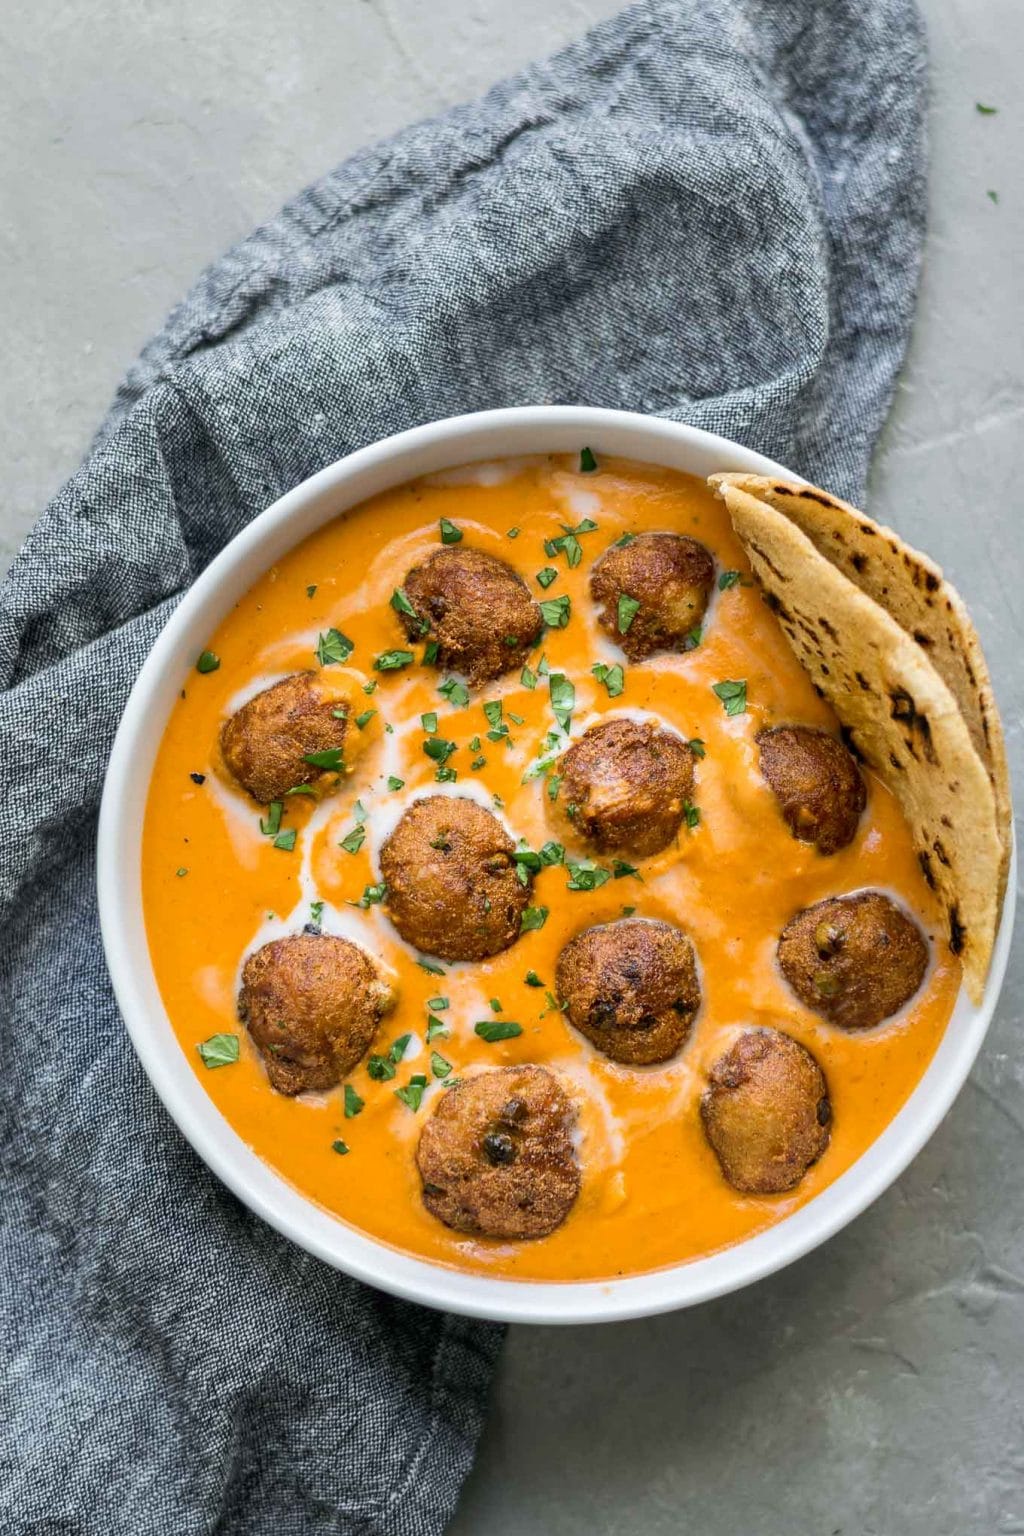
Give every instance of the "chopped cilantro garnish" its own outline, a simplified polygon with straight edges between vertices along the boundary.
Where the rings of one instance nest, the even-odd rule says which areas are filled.
[[[418,957],[416,962],[427,974],[438,976],[443,976],[446,974],[444,968],[438,964],[422,957]]]
[[[427,1000],[427,1007],[433,1012],[442,1012],[447,1010],[450,1005],[450,1001],[448,997],[444,996],[436,996]]]
[[[209,650],[204,650],[199,656],[196,662],[196,670],[201,674],[207,674],[216,671],[220,666],[220,658],[213,652]]]
[[[573,891],[591,891],[598,888],[611,878],[610,872],[587,858],[577,862],[570,861],[567,865],[571,876],[566,889]]]
[[[627,531],[618,538],[611,547],[616,548],[621,548],[626,547],[636,540],[636,535]]]
[[[372,1053],[367,1060],[366,1069],[369,1076],[373,1081],[390,1081],[396,1076],[396,1069],[394,1063],[386,1056]]]
[[[489,1020],[483,1020],[474,1024],[474,1032],[482,1039],[488,1043],[492,1043],[517,1037],[523,1033],[522,1026],[518,1023],[509,1021]]]
[[[699,823],[701,818],[699,808],[690,802],[685,802],[683,807],[685,820],[688,829],[694,829]]]
[[[519,932],[524,933],[541,929],[545,924],[549,914],[549,909],[544,906],[528,906],[522,913]]]
[[[552,628],[562,628],[567,626],[571,612],[571,603],[568,595],[564,594],[556,598],[544,600],[539,604],[545,624]]]
[[[364,730],[366,726],[376,713],[376,710],[371,709],[363,712],[355,717],[355,722],[357,727],[360,731]]]
[[[541,978],[531,968],[527,973],[524,979],[525,984],[533,988],[542,988],[544,984]]]
[[[634,877],[642,882],[643,878],[637,867],[620,858],[614,858],[612,862],[612,875],[616,880],[628,877]]]
[[[354,643],[347,637],[335,628],[330,628],[327,632],[319,634],[316,650],[317,659],[322,667],[331,664],[342,664],[348,660],[354,649]]]
[[[700,738],[693,738],[689,740],[688,744],[695,757],[699,759],[704,759],[706,755],[706,748],[704,740]]]
[[[317,590],[317,584],[311,584],[306,587],[306,592],[307,598],[312,598],[315,594]]]
[[[435,782],[444,783],[456,782],[458,777],[457,770],[449,766],[442,765],[436,770],[435,777]]]
[[[557,801],[562,781],[562,776],[553,774],[548,778],[547,785],[547,791],[548,797],[551,802]]]
[[[536,574],[536,579],[540,586],[546,589],[556,578],[558,573],[556,568],[548,565]]]
[[[999,108],[979,102],[975,102],[975,111],[981,115],[997,115]]]
[[[278,849],[285,851],[293,851],[296,840],[296,828],[290,828],[280,832],[274,839],[273,846]]]
[[[549,686],[552,711],[563,730],[568,731],[572,713],[575,705],[575,687],[571,680],[561,673],[551,673],[549,677]]]
[[[238,1061],[240,1048],[238,1036],[232,1033],[217,1033],[197,1045],[198,1052],[205,1066],[209,1069],[221,1067]]]
[[[188,875],[189,871],[187,867],[178,867],[175,873],[178,878],[184,877]]]
[[[624,635],[628,632],[641,606],[640,601],[621,593],[617,605],[617,628],[619,633]]]
[[[268,814],[266,818],[261,818],[259,824],[261,833],[266,836],[276,836],[280,829],[283,807],[282,801],[278,800],[270,803],[268,807]]]
[[[358,900],[347,904],[366,910],[371,906],[382,902],[387,894],[387,887],[385,881],[378,884],[365,886],[362,897]]]
[[[349,1155],[350,1149],[343,1139],[337,1138],[332,1143],[332,1150],[339,1155]]]
[[[713,685],[713,691],[722,703],[727,716],[731,717],[744,713],[747,705],[747,685],[746,680],[725,680]]]
[[[394,589],[390,601],[390,605],[395,611],[415,619],[421,624],[422,621],[409,600],[403,588]]]
[[[621,665],[617,664],[609,666],[599,662],[592,667],[592,672],[599,682],[604,684],[611,699],[620,696],[624,689],[624,671]]]
[[[393,792],[397,791],[404,787],[405,781],[391,774],[387,780],[387,789]]]
[[[426,1032],[426,1040],[428,1044],[436,1038],[447,1038],[449,1032],[443,1020],[436,1018],[432,1018],[428,1020]]]
[[[516,867],[516,872],[521,884],[525,885],[529,884],[529,875],[540,870],[541,866],[541,859],[539,854],[524,845],[514,851],[513,857]]]
[[[725,570],[720,573],[718,580],[718,584],[719,590],[723,591],[727,590],[741,582],[741,573],[737,570]]]
[[[514,527],[507,530],[507,537],[512,540],[516,539],[520,535],[520,530],[518,527]]]
[[[481,755],[473,759],[470,765],[471,771],[478,771],[486,766],[486,758]]]
[[[537,680],[537,675],[530,669],[528,665],[523,666],[520,679],[522,687],[532,690],[536,688]]]
[[[300,784],[292,787],[285,791],[285,797],[302,796],[306,796],[318,801],[319,797],[316,790],[310,785],[304,784]]]
[[[372,678],[371,680],[362,685],[362,691],[367,695],[372,695],[378,685],[378,680]]]
[[[549,866],[564,863],[565,850],[563,845],[553,840],[548,840],[539,851],[539,856],[542,864]]]
[[[345,1083],[344,1088],[344,1114],[346,1118],[353,1118],[361,1112],[364,1106],[364,1101],[350,1083]]]
[[[421,1074],[415,1074],[405,1087],[394,1090],[395,1096],[414,1112],[418,1110],[421,1104],[424,1091],[427,1085],[427,1078]]]
[[[446,518],[440,518],[440,534],[442,543],[447,544],[454,544],[460,542],[463,537],[463,533],[456,525]]]
[[[421,725],[424,732],[430,735],[436,734],[438,725],[438,716],[436,712],[427,712],[420,715]]]
[[[598,467],[597,461],[595,456],[590,448],[586,446],[582,448],[580,455],[580,473],[591,473],[596,471]]]
[[[340,771],[344,766],[342,750],[338,748],[330,748],[320,751],[304,754],[302,760],[311,765],[326,771]]]
[[[483,703],[483,711],[488,722],[492,728],[496,728],[499,724],[501,720],[503,710],[503,706],[501,700],[493,700]]]
[[[457,748],[457,743],[438,736],[432,736],[422,743],[422,748],[425,754],[436,762],[444,764]]]
[[[452,1064],[437,1052],[435,1051],[431,1053],[430,1063],[433,1076],[438,1079],[444,1079],[452,1072]]]
[[[467,687],[461,682],[456,679],[449,679],[440,684],[438,690],[441,695],[445,697],[453,707],[458,708],[467,706],[469,702],[469,693]]]
[[[359,824],[339,842],[339,846],[345,851],[351,854],[357,853],[363,845],[366,835],[365,825]]]
[[[321,923],[325,904],[324,900],[317,900],[310,903],[310,917],[311,921],[315,926],[319,927]]]
[[[415,658],[412,652],[404,649],[397,649],[380,654],[376,657],[373,664],[375,669],[379,671],[399,670],[413,663]]]

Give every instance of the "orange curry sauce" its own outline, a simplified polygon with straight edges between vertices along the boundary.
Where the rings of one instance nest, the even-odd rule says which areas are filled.
[[[207,1092],[244,1141],[310,1199],[382,1242],[439,1263],[515,1278],[574,1280],[632,1274],[705,1255],[766,1228],[815,1196],[859,1157],[893,1117],[922,1075],[949,1019],[959,982],[897,803],[869,774],[867,808],[854,844],[829,858],[792,839],[758,770],[754,736],[764,726],[794,721],[836,728],[755,588],[724,509],[698,480],[653,467],[609,460],[587,475],[566,457],[538,457],[433,476],[379,496],[321,529],[257,582],[206,643],[221,658],[218,671],[189,674],[167,727],[150,788],[143,849],[144,900],[152,963],[174,1029]],[[647,710],[707,748],[697,767],[698,826],[681,830],[677,845],[591,892],[568,892],[565,867],[542,868],[530,901],[550,909],[546,924],[491,961],[445,965],[443,976],[427,974],[390,926],[384,906],[348,906],[379,879],[376,850],[412,796],[438,791],[419,716],[436,711],[439,735],[459,744],[448,762],[459,778],[439,792],[500,797],[499,817],[534,849],[565,833],[550,821],[545,777],[523,780],[554,724],[546,676],[531,691],[514,673],[454,709],[437,690],[444,676],[425,666],[375,673],[377,654],[407,645],[389,598],[411,565],[439,547],[439,518],[458,524],[467,546],[490,551],[517,568],[538,600],[570,595],[569,625],[547,631],[530,661],[571,676],[577,691],[572,736],[606,713]],[[443,1086],[432,1081],[416,1113],[394,1095],[416,1072],[428,1075],[434,1048],[462,1075],[484,1067],[538,1061],[558,1071],[578,1099],[582,1195],[564,1225],[547,1238],[519,1243],[475,1239],[450,1231],[423,1210],[414,1156],[417,1136]],[[292,1100],[274,1092],[234,1010],[242,958],[255,945],[302,928],[313,901],[323,901],[323,930],[355,938],[394,974],[400,997],[372,1049],[413,1035],[394,1082],[371,1081],[363,1062],[349,1080],[366,1107],[345,1119],[342,1090]],[[704,1000],[687,1047],[666,1065],[634,1070],[608,1062],[550,1004],[557,954],[572,934],[628,910],[680,924],[696,943]],[[812,1049],[828,1079],[834,1113],[831,1147],[790,1195],[746,1197],[728,1187],[702,1134],[698,1105],[707,1068],[746,1025],[780,1026]],[[783,925],[804,904],[867,886],[885,887],[916,914],[929,937],[934,961],[921,991],[899,1017],[858,1036],[828,1026],[797,1003],[775,968],[774,947]],[[317,666],[317,637],[334,625],[355,643],[350,660],[321,674],[352,698],[345,782],[318,805],[306,795],[286,799],[282,826],[299,831],[292,852],[260,833],[261,810],[227,779],[216,744],[222,720],[246,698],[287,672]],[[744,582],[714,592],[698,649],[625,667],[625,691],[612,700],[591,667],[624,660],[598,630],[586,587],[593,560],[624,532],[674,529],[705,542],[722,571],[740,570]],[[240,1061],[215,1070],[203,1066],[196,1045],[218,1031],[239,1033]],[[580,535],[581,563],[545,554],[544,543],[588,517],[599,526]],[[711,685],[723,679],[747,680],[747,711],[729,718]],[[473,1033],[474,1022],[498,1017],[523,1024],[522,1036],[490,1045]],[[483,702],[501,699],[511,743],[487,741]],[[429,999],[450,999],[438,1017],[449,1032],[425,1046]],[[357,799],[366,813],[366,840],[355,854],[338,846],[356,824]],[[559,573],[545,591],[535,577],[547,565]],[[353,717],[376,710],[361,732]],[[524,984],[532,970],[545,988]]]

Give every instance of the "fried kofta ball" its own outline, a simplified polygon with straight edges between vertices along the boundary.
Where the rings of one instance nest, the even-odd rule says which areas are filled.
[[[748,1029],[712,1067],[700,1107],[704,1131],[727,1181],[738,1191],[751,1194],[776,1194],[792,1189],[825,1151],[830,1141],[831,1107],[826,1080],[814,1056],[790,1036],[774,1029]]]
[[[814,845],[821,854],[830,855],[847,846],[853,839],[866,802],[865,786],[855,760],[842,742],[822,730],[801,726],[781,726],[761,731],[756,738],[761,772],[775,796],[784,819],[796,839]]]
[[[693,947],[684,933],[666,922],[632,918],[594,926],[581,932],[564,947],[557,962],[556,985],[559,1000],[566,1006],[569,1022],[610,1059],[628,1065],[646,1065],[667,1061],[685,1043],[702,1000]]]
[[[519,936],[522,912],[529,902],[529,887],[520,881],[513,856],[514,844],[498,820],[473,800],[461,797],[437,795],[413,801],[380,851],[380,872],[387,889],[386,900],[390,917],[401,936],[419,950],[449,960],[480,960],[509,948]]]
[[[543,622],[541,611],[522,578],[505,562],[485,552],[461,547],[442,548],[406,574],[403,592],[415,613],[398,615],[410,640],[431,637],[437,644],[437,666],[464,674],[473,688],[522,667],[527,652],[539,639]]]
[[[591,597],[599,608],[598,621],[621,647],[630,661],[641,661],[661,651],[680,652],[694,648],[693,632],[703,621],[714,579],[715,564],[708,550],[697,540],[670,532],[642,532],[624,545],[613,545],[595,562],[590,579]],[[620,597],[639,604],[631,618],[620,609]]]
[[[805,1005],[831,1023],[849,1031],[870,1028],[900,1010],[919,988],[928,966],[928,946],[919,928],[890,898],[878,891],[865,891],[851,895],[829,898],[799,912],[784,928],[777,949],[779,965],[791,988]]]
[[[641,856],[653,855],[668,846],[677,835],[694,791],[694,755],[688,744],[653,721],[612,718],[592,726],[559,760],[557,771],[562,779],[554,813],[565,820],[576,834],[599,851],[628,851]]]
[[[573,1105],[555,1075],[540,1066],[529,1065],[486,1070],[438,1094],[437,1107],[421,1133],[417,1154],[424,1204],[434,1216],[456,1231],[503,1239],[537,1238],[548,1235],[563,1222],[579,1194],[580,1174],[572,1137],[576,1117]]]
[[[348,708],[346,702],[321,690],[315,674],[308,671],[289,676],[254,696],[223,724],[220,741],[223,760],[236,781],[258,802],[265,804],[282,798],[291,788],[311,783],[325,771],[326,763],[316,764],[305,760],[312,754],[329,754],[333,765],[340,767],[346,732]]]
[[[287,1096],[334,1087],[361,1060],[395,997],[364,950],[345,939],[321,934],[305,933],[268,942],[248,957],[243,968],[237,1011],[262,1055],[272,1087]]]

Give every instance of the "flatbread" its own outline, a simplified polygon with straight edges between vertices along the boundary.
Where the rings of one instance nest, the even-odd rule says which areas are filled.
[[[1009,773],[1002,727],[981,643],[962,599],[933,561],[907,544],[896,533],[840,499],[800,482],[743,474],[725,474],[710,478],[715,489],[729,483],[768,503],[794,522],[823,556],[884,609],[923,650],[955,698],[993,787],[1002,855],[998,892],[1000,906],[1005,892],[1011,849],[1012,808]]]
[[[1002,857],[993,787],[953,694],[927,656],[896,620],[822,555],[808,537],[783,513],[727,480],[717,484],[754,571],[798,659],[837,714],[853,747],[899,799],[909,824],[923,872],[942,906],[949,945],[961,957],[968,993],[980,1002],[994,944],[999,910],[998,892]]]

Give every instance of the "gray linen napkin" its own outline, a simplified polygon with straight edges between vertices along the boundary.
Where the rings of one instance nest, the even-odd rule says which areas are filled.
[[[431,1314],[371,1292],[292,1248],[221,1189],[167,1119],[139,1069],[114,1005],[100,952],[93,887],[94,824],[106,759],[127,691],[177,598],[220,547],[277,495],[340,455],[401,428],[451,413],[522,402],[586,402],[663,414],[733,436],[856,499],[907,341],[924,220],[923,35],[910,0],[663,0],[638,6],[483,99],[364,151],[328,175],[210,269],[131,370],[85,464],[47,509],[0,591],[0,1016],[3,1020],[1,1282],[5,1369],[0,1417],[0,1511],[7,1536],[435,1533],[450,1515],[480,1430],[501,1330]]]

